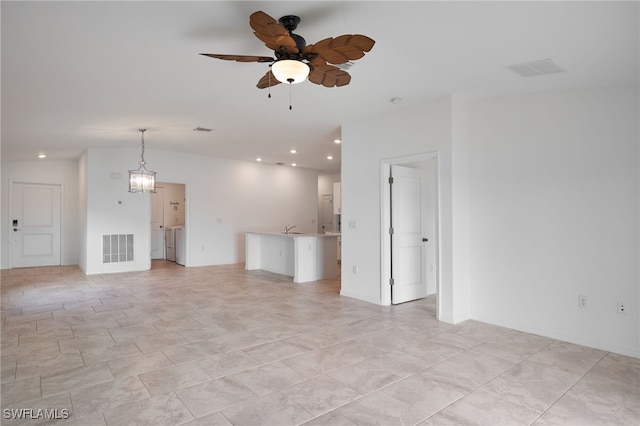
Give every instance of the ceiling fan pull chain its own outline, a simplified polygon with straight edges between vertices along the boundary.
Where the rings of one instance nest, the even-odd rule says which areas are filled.
[[[290,101],[289,110],[292,110],[291,100],[292,98],[292,85],[291,83],[289,84],[290,90]]]
[[[268,97],[270,100],[271,96],[270,90],[271,84],[271,71],[269,71],[268,76]],[[270,65],[269,65],[270,67],[272,66]]]

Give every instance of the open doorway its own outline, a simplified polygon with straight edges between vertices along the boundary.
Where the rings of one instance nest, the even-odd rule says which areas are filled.
[[[431,295],[436,296],[436,311],[438,311],[439,266],[438,175],[437,153],[426,153],[386,160],[381,163],[381,191],[382,197],[381,208],[382,226],[381,230],[382,252],[382,273],[381,292],[383,304],[395,304]]]
[[[180,183],[158,182],[156,186],[156,193],[152,193],[151,198],[151,260],[158,260],[162,259],[186,266],[187,261],[186,238],[187,233],[186,222],[186,185]]]

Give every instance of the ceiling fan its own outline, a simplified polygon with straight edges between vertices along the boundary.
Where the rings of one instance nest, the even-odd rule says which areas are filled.
[[[313,44],[307,45],[305,39],[299,35],[293,33],[300,21],[299,16],[289,15],[281,17],[278,21],[260,10],[251,14],[249,22],[257,38],[264,42],[266,46],[274,51],[274,57],[267,56],[234,55],[202,53],[201,55],[219,59],[240,62],[257,62],[270,63],[270,69],[258,82],[257,87],[262,89],[282,83],[297,84],[308,78],[312,83],[328,87],[335,87],[344,86],[350,84],[351,76],[345,70],[335,66],[359,59],[372,49],[375,41],[366,36],[357,34],[351,35],[344,35],[334,38],[330,37]]]

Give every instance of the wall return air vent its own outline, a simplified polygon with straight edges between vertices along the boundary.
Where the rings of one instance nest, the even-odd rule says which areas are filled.
[[[550,59],[544,59],[546,60],[541,60],[506,66],[504,67],[516,73],[522,77],[531,77],[565,72],[565,70]]]
[[[110,235],[103,235],[103,263],[129,262],[134,261],[134,234],[112,234]]]

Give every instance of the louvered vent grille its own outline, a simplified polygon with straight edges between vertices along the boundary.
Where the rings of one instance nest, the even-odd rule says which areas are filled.
[[[505,68],[509,69],[514,72],[523,77],[531,77],[565,72],[565,70],[550,59],[542,60],[506,66]]]
[[[113,234],[109,235],[103,235],[103,263],[130,262],[134,260],[134,234]]]

